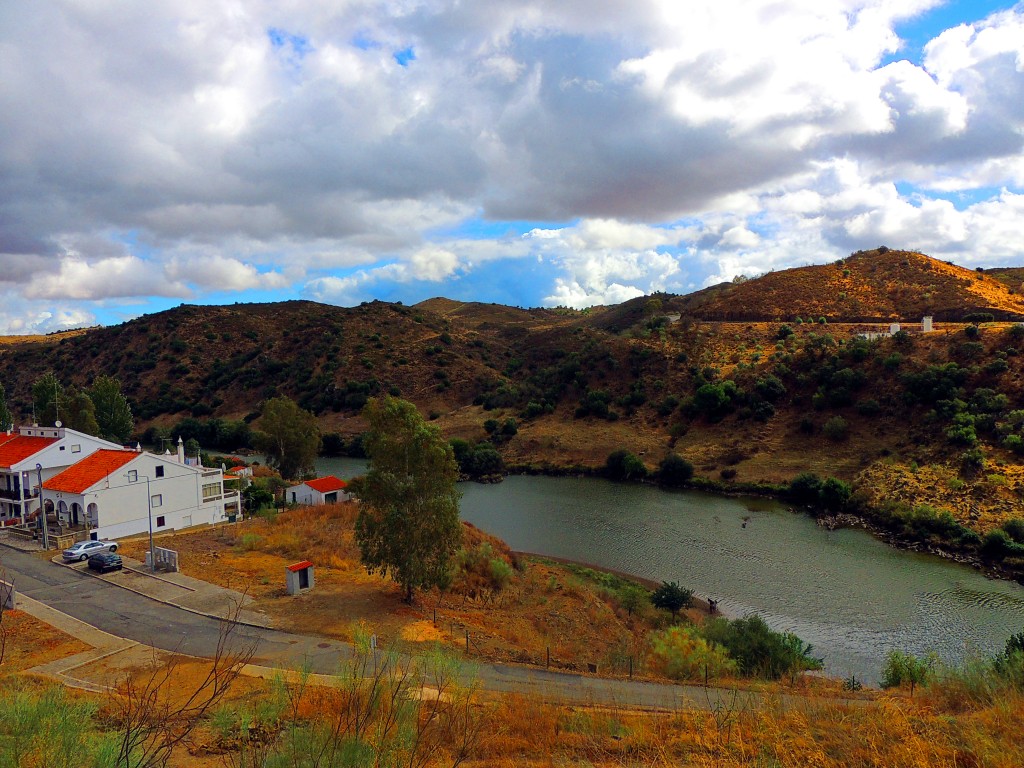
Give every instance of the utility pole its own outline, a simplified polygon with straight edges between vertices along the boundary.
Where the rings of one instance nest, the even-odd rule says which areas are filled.
[[[42,467],[39,462],[36,465],[39,489],[38,493],[40,518],[42,523],[43,539],[43,545],[44,551],[48,551],[48,522],[42,496],[42,476],[41,478]],[[24,504],[23,506],[23,515],[24,513]]]

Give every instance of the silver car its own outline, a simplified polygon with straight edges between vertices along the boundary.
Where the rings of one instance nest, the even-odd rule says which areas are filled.
[[[116,542],[102,541],[95,541],[90,540],[76,543],[71,547],[63,551],[62,555],[64,562],[86,561],[92,555],[105,552],[115,552],[118,546]]]

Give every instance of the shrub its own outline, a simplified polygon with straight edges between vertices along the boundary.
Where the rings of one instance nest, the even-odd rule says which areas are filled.
[[[669,611],[675,618],[681,609],[689,607],[692,603],[693,590],[683,588],[676,582],[670,582],[666,581],[652,593],[650,598],[652,605]]]
[[[782,633],[771,630],[761,617],[753,615],[735,620],[716,618],[706,621],[701,633],[706,639],[725,648],[736,663],[741,675],[777,679],[783,675],[810,669],[821,669],[822,661],[811,656],[813,648],[791,633]]]
[[[822,484],[822,480],[814,473],[806,472],[800,474],[791,481],[789,488],[789,496],[795,503],[806,505],[813,505],[817,503],[819,499],[819,495]]]
[[[693,627],[674,626],[655,633],[651,637],[651,665],[654,671],[676,680],[697,680],[705,678],[717,678],[736,673],[737,667],[724,648],[708,641]]]
[[[852,495],[852,490],[850,485],[834,477],[828,477],[821,485],[819,491],[819,501],[825,509],[832,511],[837,511],[844,508]]]
[[[849,432],[849,426],[847,421],[840,416],[834,416],[826,421],[823,427],[823,432],[827,438],[835,442],[838,442],[847,439]]]
[[[999,562],[1008,557],[1024,557],[1024,545],[1018,544],[1002,529],[995,529],[986,534],[982,542],[979,553],[983,559],[992,562]]]
[[[1014,542],[1018,544],[1024,544],[1024,519],[1014,518],[1004,522],[1001,527]]]
[[[611,453],[606,460],[605,475],[609,478],[615,480],[624,480],[643,479],[647,474],[646,467],[640,458],[625,449],[620,449]]]
[[[783,340],[790,336],[792,336],[794,332],[792,328],[787,324],[781,325],[776,334],[776,339]]]
[[[881,687],[886,688],[898,687],[904,684],[909,684],[913,695],[915,685],[927,685],[931,677],[936,660],[934,656],[919,657],[893,649],[887,656],[885,665],[882,672]]]
[[[693,465],[687,460],[675,453],[670,453],[663,458],[659,464],[657,475],[658,480],[661,484],[672,487],[678,487],[683,485],[693,477],[694,471]]]

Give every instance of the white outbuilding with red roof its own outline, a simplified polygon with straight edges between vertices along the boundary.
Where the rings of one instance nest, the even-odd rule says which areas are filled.
[[[308,505],[318,505],[335,503],[350,500],[351,496],[345,490],[347,482],[331,475],[306,481],[302,483],[288,488],[286,492],[286,502]]]

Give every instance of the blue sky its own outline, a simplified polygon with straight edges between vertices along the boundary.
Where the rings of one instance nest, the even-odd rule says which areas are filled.
[[[832,260],[864,247],[911,247],[970,267],[1024,263],[1024,5],[920,0],[724,0],[548,3],[537,0],[428,0],[414,5],[388,0],[372,5],[171,2],[156,0],[142,8],[10,3],[0,9],[0,48],[5,74],[0,103],[0,335],[114,322],[179,305],[306,299],[349,305],[376,298],[411,303],[435,296],[530,306],[609,304],[655,291],[687,292],[734,276]]]

